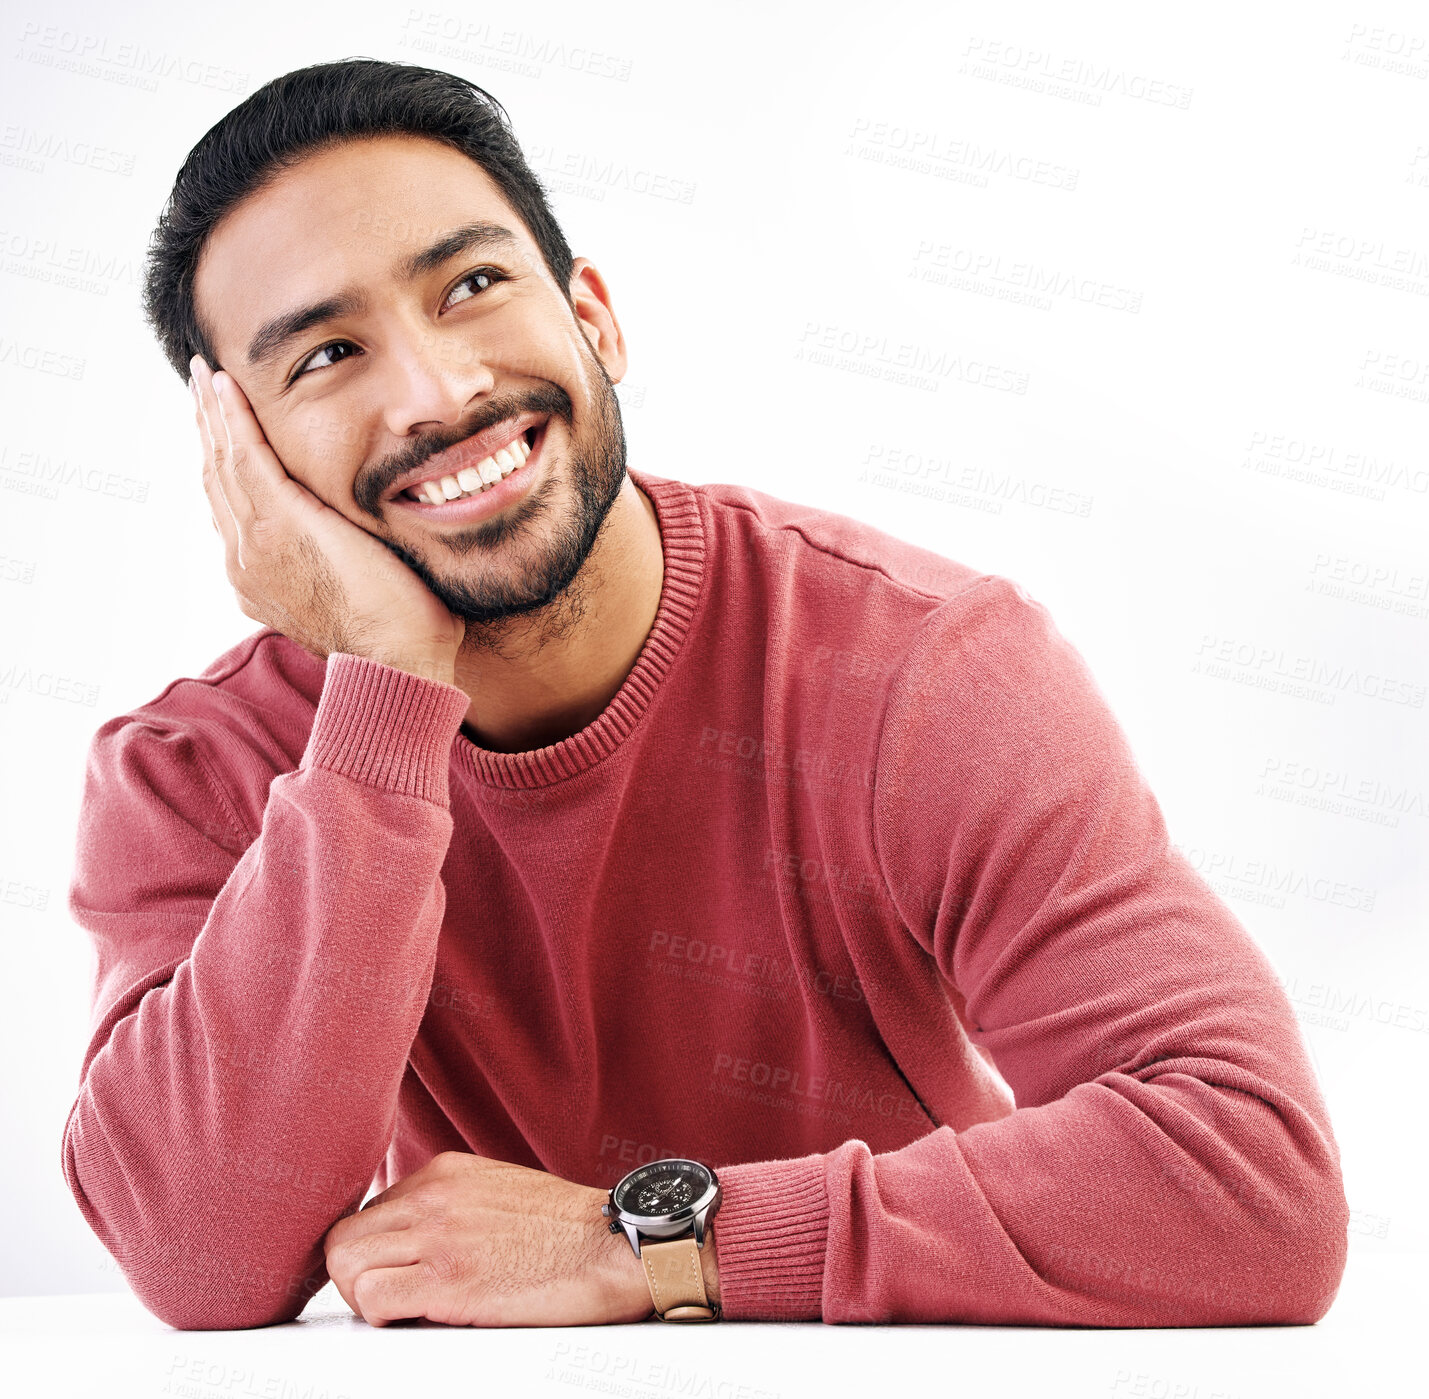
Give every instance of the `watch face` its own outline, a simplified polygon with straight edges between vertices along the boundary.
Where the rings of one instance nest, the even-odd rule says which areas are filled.
[[[695,1208],[711,1193],[714,1183],[711,1171],[698,1163],[680,1158],[653,1162],[633,1172],[621,1181],[615,1191],[615,1206],[626,1214],[653,1217],[670,1215]]]

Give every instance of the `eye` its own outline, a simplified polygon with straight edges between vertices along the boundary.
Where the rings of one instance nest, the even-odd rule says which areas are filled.
[[[482,267],[466,274],[458,281],[444,304],[451,304],[456,291],[470,283],[480,284],[479,289],[484,290],[500,282],[509,280],[508,275],[492,267]],[[314,368],[331,367],[331,362],[327,364],[316,363],[321,357],[343,347],[351,347],[351,342],[339,340],[319,347],[301,361],[288,382],[290,384]],[[457,301],[472,300],[474,296],[460,297]]]
[[[469,283],[479,282],[483,283],[482,290],[499,282],[507,280],[506,276],[497,269],[490,267],[483,267],[470,272],[463,276],[453,289],[453,293]],[[447,301],[451,300],[450,293]],[[467,297],[461,300],[471,299]]]
[[[330,366],[317,363],[320,357],[338,349],[350,346],[351,342],[341,341],[334,341],[315,350],[303,360],[289,381],[291,383],[314,367],[320,368]]]

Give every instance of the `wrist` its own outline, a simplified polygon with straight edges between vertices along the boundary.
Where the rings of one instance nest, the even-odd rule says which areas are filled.
[[[598,1214],[599,1204],[607,1199],[607,1191],[595,1190],[593,1194],[599,1202],[594,1205],[592,1211],[600,1222],[593,1225],[593,1249],[603,1276],[602,1289],[605,1296],[605,1322],[617,1324],[642,1322],[652,1316],[654,1311],[653,1302],[641,1260],[633,1251],[623,1233],[611,1235],[607,1220]]]
[[[450,685],[454,684],[455,668],[451,658],[421,656],[417,657],[377,653],[372,653],[370,659],[425,679]]]
[[[712,1303],[719,1305],[721,1301],[719,1286],[719,1272],[714,1227],[711,1223],[706,1230],[706,1240],[704,1248],[700,1250],[701,1265],[707,1297]]]
[[[615,1319],[622,1322],[641,1322],[653,1316],[654,1306],[648,1281],[641,1260],[635,1255],[622,1235],[613,1259],[613,1276],[611,1285]]]
[[[601,1232],[611,1246],[607,1252],[607,1289],[609,1300],[610,1320],[618,1322],[636,1322],[648,1319],[655,1313],[649,1282],[641,1259],[635,1255],[622,1236],[617,1243],[602,1225]],[[721,1305],[718,1261],[713,1225],[707,1227],[704,1247],[698,1251],[706,1295],[710,1303]]]

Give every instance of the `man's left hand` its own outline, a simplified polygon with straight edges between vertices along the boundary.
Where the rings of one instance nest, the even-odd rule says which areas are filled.
[[[570,1182],[540,1170],[447,1150],[334,1225],[324,1238],[328,1274],[349,1306],[372,1326],[418,1316],[444,1324],[487,1327],[592,1325],[640,1322],[653,1315],[652,1299],[639,1262],[623,1236],[611,1234],[600,1212],[609,1192]]]

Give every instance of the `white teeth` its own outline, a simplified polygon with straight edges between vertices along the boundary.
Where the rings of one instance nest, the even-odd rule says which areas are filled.
[[[462,496],[476,494],[499,481],[526,462],[532,450],[521,436],[509,445],[476,465],[464,468],[454,476],[448,475],[436,480],[425,481],[413,489],[431,504],[439,505]]]

